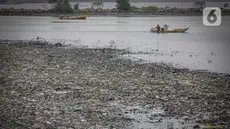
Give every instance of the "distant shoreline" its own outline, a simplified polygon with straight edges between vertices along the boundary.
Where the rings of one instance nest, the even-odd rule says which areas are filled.
[[[181,14],[165,13],[160,14],[156,13],[140,13],[142,14],[134,13],[110,13],[106,14],[100,13],[96,13],[98,14],[88,14],[88,17],[94,17],[103,16],[107,17],[105,16],[118,17],[149,17],[166,16],[202,16],[202,13],[193,13]],[[20,15],[8,15],[10,14],[4,15],[0,15],[1,16],[52,16],[57,17],[61,15],[62,15],[64,14],[48,13],[43,13],[39,14],[35,14],[23,15],[24,14]],[[70,13],[72,14],[66,14],[64,15],[71,16],[79,16],[84,14],[74,13]]]
[[[48,3],[48,0],[22,0],[19,2],[24,3]],[[163,2],[165,1],[159,0],[130,0],[130,2]],[[194,2],[197,0],[182,0],[184,1],[178,0],[168,0],[165,2]],[[93,2],[96,0],[70,0],[70,2]],[[206,2],[230,2],[230,1],[222,0],[217,0],[219,1],[213,0],[206,0]],[[102,0],[102,2],[116,2],[116,0]],[[1,2],[0,4],[5,3],[7,3],[7,1],[3,2],[5,1]],[[199,1],[202,2],[202,0]],[[15,3],[17,3],[16,1]]]
[[[202,13],[109,13],[105,14],[101,13],[88,13],[88,16],[86,17],[108,17],[106,16],[113,17],[149,17],[166,16],[202,16]],[[35,13],[33,14],[16,14],[18,15],[10,14],[0,14],[0,16],[48,16],[57,17],[61,15],[68,16],[76,16],[85,15],[82,13],[77,13],[65,14],[49,13],[38,13],[40,14]],[[222,16],[230,16],[230,12],[226,12],[228,13],[222,13]]]
[[[73,16],[86,15],[86,14],[89,16],[120,16],[129,17],[152,16],[150,17],[157,16],[202,16],[202,10],[197,9],[193,8],[186,8],[188,9],[180,8],[159,8],[157,12],[152,11],[138,10],[131,11],[125,12],[120,12],[115,9],[91,9],[93,8],[82,9],[78,10],[73,13],[65,14],[60,13],[56,13],[51,10],[35,9],[17,9],[11,8],[7,9],[3,8],[1,9],[0,10],[0,16],[58,16],[62,15],[67,16]],[[225,16],[230,16],[230,10],[222,10],[222,15]]]

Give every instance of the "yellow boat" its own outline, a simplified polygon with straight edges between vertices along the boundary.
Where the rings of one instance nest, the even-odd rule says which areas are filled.
[[[159,31],[158,31],[153,28],[152,27],[150,31],[154,33],[182,33],[186,32],[189,28],[188,26],[188,28],[180,29],[176,29],[161,31],[163,30]]]
[[[85,15],[81,16],[77,16],[67,17],[60,16],[59,19],[64,20],[73,20],[84,19],[82,20],[86,19],[87,16]]]

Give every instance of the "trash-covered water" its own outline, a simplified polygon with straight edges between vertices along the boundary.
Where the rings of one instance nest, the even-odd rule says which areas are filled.
[[[127,106],[120,104],[118,103],[120,102],[114,102],[110,104],[121,109],[125,117],[130,119],[133,120],[133,125],[130,126],[130,128],[141,129],[164,129],[168,128],[177,129],[182,129],[184,128],[189,129],[193,129],[193,125],[194,127],[196,125],[195,121],[191,121],[185,122],[185,120],[181,118],[180,119],[173,117],[167,117],[166,114],[161,106],[150,107],[152,106],[150,105],[146,105],[145,107],[139,106]]]
[[[202,24],[202,16],[184,16],[162,17],[164,16],[156,17],[89,17],[85,20],[71,21],[63,21],[59,20],[55,17],[34,17],[12,16],[5,17],[1,15],[0,20],[0,39],[29,40],[38,36],[48,41],[60,41],[67,44],[83,45],[90,47],[115,47],[121,49],[126,49],[131,51],[134,53],[126,55],[128,58],[143,59],[147,61],[162,62],[169,63],[179,67],[186,67],[192,69],[198,69],[207,70],[224,73],[230,73],[230,56],[229,58],[230,51],[229,34],[230,32],[228,27],[230,23],[230,16],[225,16],[223,17],[221,26],[217,27],[207,27]],[[158,23],[162,26],[167,23],[172,28],[180,28],[191,27],[186,33],[177,34],[173,33],[163,34],[149,33],[150,28]]]
[[[191,71],[187,69],[176,69],[164,64],[139,62],[118,58],[129,51],[107,48],[98,49],[64,46],[59,43],[53,45],[46,42],[39,41],[19,41],[1,40],[0,55],[2,55],[0,61],[2,68],[0,70],[1,92],[0,96],[1,101],[0,108],[2,112],[0,115],[1,119],[1,127],[14,128],[27,127],[36,128],[36,127],[65,129],[66,128],[100,128],[155,129],[189,129],[200,128],[210,123],[223,127],[229,127],[229,107],[230,103],[229,84],[229,75],[217,74],[208,72],[196,71]]]

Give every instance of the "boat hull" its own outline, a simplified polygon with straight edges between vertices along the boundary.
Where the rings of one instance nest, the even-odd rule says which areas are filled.
[[[159,31],[153,29],[153,27],[150,31],[153,33],[185,33],[189,28],[180,29],[176,29],[163,31]]]
[[[62,20],[85,20],[86,18],[86,16],[78,16],[76,17],[67,17],[59,18]]]

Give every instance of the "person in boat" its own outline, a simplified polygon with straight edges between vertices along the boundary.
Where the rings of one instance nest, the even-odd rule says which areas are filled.
[[[60,14],[59,19],[63,19],[63,16],[61,15]]]
[[[158,23],[157,26],[153,29],[155,29],[159,32],[161,29]]]
[[[167,31],[169,26],[166,24],[164,26],[164,30]]]

